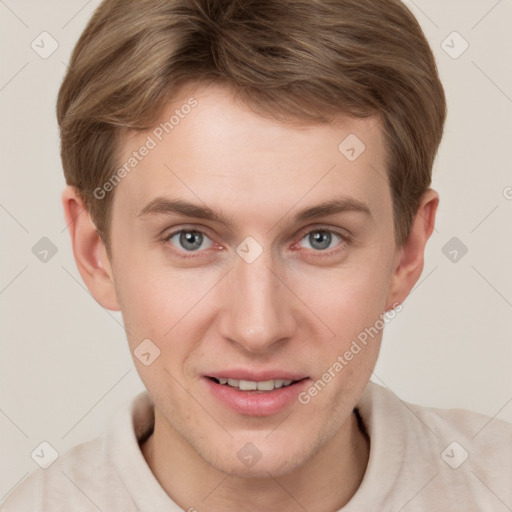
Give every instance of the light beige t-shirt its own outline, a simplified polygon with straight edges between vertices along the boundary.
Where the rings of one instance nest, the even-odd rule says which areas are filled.
[[[365,389],[357,407],[371,440],[369,463],[360,487],[347,505],[342,508],[343,512],[384,512],[388,511],[471,512],[475,511],[506,512],[512,511],[512,424],[464,410],[446,410],[423,407],[400,401],[391,391],[371,381]],[[73,448],[57,459],[49,468],[36,470],[12,492],[0,509],[4,512],[116,512],[178,512],[182,510],[165,492],[152,473],[142,454],[139,444],[153,429],[154,407],[146,391],[138,395],[117,414],[102,436]]]

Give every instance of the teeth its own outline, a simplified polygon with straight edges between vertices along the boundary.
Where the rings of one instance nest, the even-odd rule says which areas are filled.
[[[276,379],[274,382],[274,386],[275,388],[279,388],[283,387],[284,381],[285,380],[280,379]]]
[[[249,391],[256,390],[258,385],[258,383],[254,381],[240,380],[238,386],[240,390],[245,391]]]
[[[288,386],[294,381],[290,380],[278,379],[273,380],[261,381],[257,382],[257,381],[242,380],[234,379],[218,378],[217,380],[222,384],[237,388],[243,391],[253,391],[257,390],[262,391],[271,391],[277,388],[277,389]]]
[[[263,391],[271,391],[276,387],[275,385],[275,381],[271,380],[267,380],[269,381],[262,381],[257,383],[257,389]],[[241,387],[240,385],[240,389],[244,389]]]

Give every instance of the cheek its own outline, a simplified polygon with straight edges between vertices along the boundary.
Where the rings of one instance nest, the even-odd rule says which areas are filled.
[[[379,317],[384,311],[388,291],[389,281],[388,273],[380,265],[362,264],[342,267],[336,270],[331,269],[327,272],[319,273],[318,271],[304,274],[296,279],[293,286],[304,303],[308,307],[336,334],[338,343],[342,340],[346,341],[357,335],[361,330],[374,324]]]
[[[201,324],[201,304],[209,289],[213,287],[218,279],[213,273],[209,274],[195,270],[190,272],[160,264],[151,265],[147,263],[138,266],[133,262],[126,260],[114,270],[121,278],[116,280],[116,287],[121,304],[124,322],[128,332],[128,338],[132,348],[143,339],[148,338],[154,341],[162,351],[169,350],[176,351],[175,340],[179,337],[179,346],[184,348],[191,343],[196,333],[192,326]]]
[[[165,308],[167,303],[161,301],[161,291],[154,284],[151,279],[138,272],[134,267],[130,272],[126,270],[120,283],[119,281],[117,287],[119,297],[122,307],[122,313],[130,344],[137,343],[139,339],[147,338],[156,339],[160,337],[165,329],[166,319]]]
[[[126,264],[125,268],[119,270],[124,277],[119,286],[119,293],[122,298],[122,314],[127,333],[127,338],[137,371],[146,388],[150,391],[153,397],[164,397],[175,396],[186,401],[187,397],[180,395],[180,387],[178,383],[183,382],[183,364],[195,349],[196,340],[200,340],[203,334],[198,328],[198,315],[205,314],[197,304],[208,288],[208,283],[203,282],[200,289],[196,288],[191,281],[175,270],[160,267],[159,271],[150,272],[145,268],[139,268]],[[142,355],[150,352],[151,362],[146,366]]]

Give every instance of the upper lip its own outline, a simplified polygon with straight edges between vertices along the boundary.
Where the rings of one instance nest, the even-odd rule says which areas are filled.
[[[276,369],[271,369],[258,371],[251,369],[225,369],[227,370],[216,371],[204,375],[207,377],[212,377],[217,379],[222,378],[229,378],[237,380],[245,380],[258,382],[272,380],[288,380],[297,381],[308,377],[309,376],[299,373]]]

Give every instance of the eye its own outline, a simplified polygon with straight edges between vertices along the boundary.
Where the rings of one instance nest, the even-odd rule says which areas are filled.
[[[213,243],[205,234],[197,230],[187,229],[183,229],[172,233],[165,237],[165,240],[178,249],[184,250],[188,252],[197,252],[201,249],[206,249],[211,247]],[[210,241],[209,245],[203,245],[205,241]]]
[[[331,246],[331,243],[337,239],[342,242],[347,240],[346,238],[330,230],[324,229],[316,229],[307,233],[300,241],[299,246],[303,240],[310,244],[310,248],[311,248],[317,251],[323,251],[330,252],[325,249],[331,249],[337,245]]]

